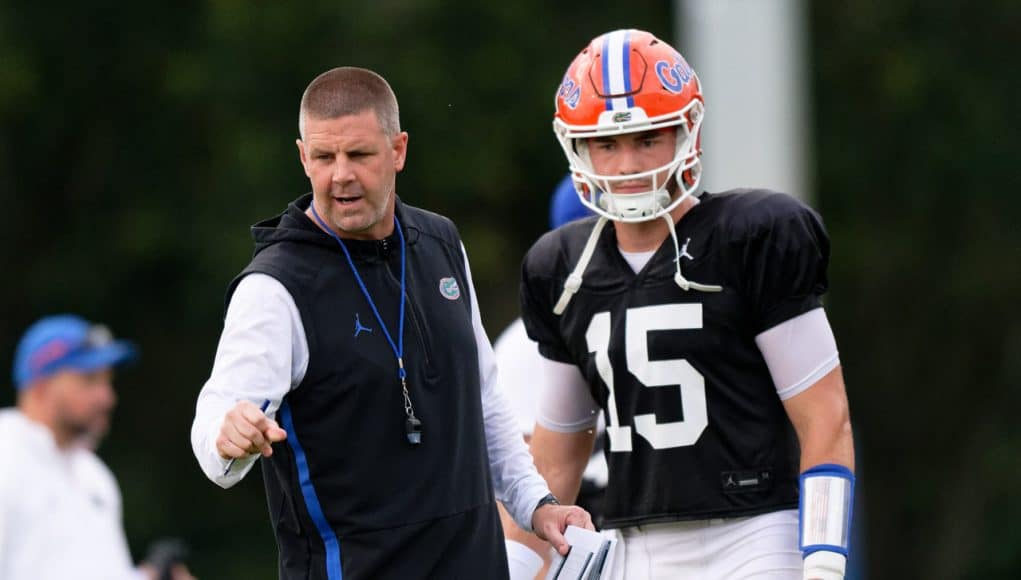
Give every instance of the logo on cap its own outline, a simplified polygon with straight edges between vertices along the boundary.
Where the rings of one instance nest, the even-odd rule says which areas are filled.
[[[71,349],[71,345],[66,340],[56,339],[40,347],[31,355],[29,365],[33,372],[40,372],[47,365],[67,355]]]

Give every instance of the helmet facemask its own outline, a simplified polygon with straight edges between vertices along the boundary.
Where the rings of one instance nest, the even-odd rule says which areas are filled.
[[[571,173],[578,194],[583,204],[599,215],[618,222],[641,222],[656,219],[672,211],[686,198],[696,192],[700,179],[701,170],[699,144],[699,135],[704,109],[701,100],[694,99],[681,111],[649,120],[640,107],[626,113],[635,120],[629,123],[611,123],[585,127],[569,126],[558,119],[554,122],[555,133],[568,160]],[[592,165],[588,150],[588,140],[593,138],[637,133],[676,126],[677,135],[674,156],[667,164],[644,172],[625,175],[606,175],[597,173]],[[644,192],[613,193],[614,185],[637,180],[651,180],[651,189]]]

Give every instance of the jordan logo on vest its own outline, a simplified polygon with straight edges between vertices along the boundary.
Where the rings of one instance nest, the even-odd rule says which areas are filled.
[[[355,325],[354,327],[355,331],[353,337],[357,338],[362,331],[370,333],[374,330],[369,327],[363,326],[360,321],[359,315],[360,314],[356,313],[355,320]]]

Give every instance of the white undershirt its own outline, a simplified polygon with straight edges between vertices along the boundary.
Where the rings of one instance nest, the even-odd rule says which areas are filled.
[[[238,285],[229,304],[211,375],[199,394],[191,435],[193,451],[203,471],[210,480],[224,488],[232,487],[247,474],[259,456],[255,455],[236,461],[228,475],[223,475],[227,462],[219,456],[215,444],[224,416],[238,401],[247,399],[258,405],[269,398],[268,416],[274,417],[285,394],[300,385],[307,369],[309,356],[308,345],[300,315],[291,295],[279,281],[265,274],[254,273],[244,277]],[[465,267],[472,310],[472,321],[477,347],[485,432],[491,473],[497,498],[507,507],[520,527],[531,531],[531,516],[538,501],[550,491],[536,470],[510,407],[496,384],[496,365],[493,351],[482,324],[466,252]]]
[[[0,414],[0,454],[5,464],[0,471],[0,577],[4,580],[53,580],[70,578],[85,580],[137,580],[144,577],[132,564],[122,524],[121,497],[116,481],[110,471],[91,450],[75,447],[64,450],[58,447],[51,431],[42,424],[32,421],[17,409],[1,409]]]
[[[618,247],[619,252],[635,273],[641,271],[656,252],[656,250],[643,251],[639,252],[633,252],[625,251]]]
[[[786,400],[806,390],[839,365],[839,358],[833,333],[823,309],[817,308],[788,320],[757,335],[755,341],[767,365],[779,397]],[[560,432],[577,432],[595,427],[600,408],[591,395],[586,381],[580,370],[574,365],[543,358],[537,373],[550,378],[539,400],[537,423],[550,430]],[[655,252],[627,252],[617,249],[636,273],[643,269]]]

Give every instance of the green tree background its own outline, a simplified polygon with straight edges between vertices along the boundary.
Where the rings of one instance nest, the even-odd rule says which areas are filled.
[[[566,167],[550,130],[553,92],[569,60],[595,33],[631,25],[673,40],[670,6],[655,0],[569,2],[478,3],[465,0],[379,0],[369,3],[311,1],[301,4],[223,0],[149,4],[111,1],[42,3],[17,0],[0,5],[0,191],[3,211],[0,350],[11,354],[22,330],[40,315],[70,310],[107,323],[144,349],[140,364],[122,374],[112,435],[100,449],[122,486],[127,533],[137,557],[156,536],[184,536],[196,550],[193,568],[203,578],[271,578],[277,555],[257,474],[227,493],[205,480],[190,453],[189,431],[196,394],[208,375],[221,323],[224,286],[251,256],[247,227],[308,189],[293,145],[299,96],[311,77],[334,65],[352,64],[374,68],[390,80],[401,102],[403,126],[411,133],[409,164],[397,183],[402,198],[455,218],[469,250],[484,316],[492,336],[515,316],[519,258],[546,226],[548,194]],[[1013,578],[1021,576],[1021,452],[1017,417],[1021,379],[1021,316],[1014,304],[1021,291],[1021,199],[1016,195],[1019,152],[1017,33],[1021,28],[1021,4],[1005,0],[920,2],[863,0],[853,3],[811,3],[810,56],[817,201],[833,237],[832,288],[828,308],[840,344],[862,459],[859,466],[869,569],[873,578]],[[13,404],[13,389],[2,389],[0,405]]]

